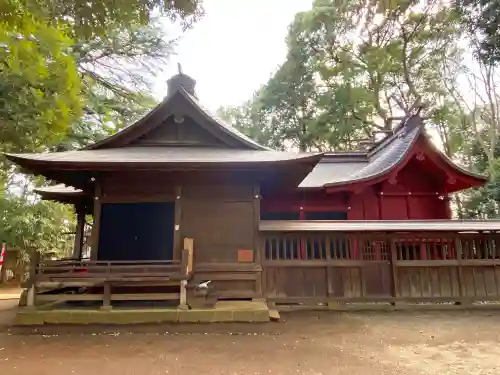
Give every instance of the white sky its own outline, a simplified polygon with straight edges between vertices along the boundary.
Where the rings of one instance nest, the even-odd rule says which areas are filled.
[[[286,46],[285,41],[288,27],[297,12],[311,9],[312,0],[204,0],[205,16],[190,30],[183,34],[177,48],[177,54],[166,69],[158,77],[158,82],[153,93],[160,99],[166,95],[166,80],[177,72],[177,62],[180,62],[184,73],[189,75],[197,81],[196,91],[201,102],[214,111],[221,106],[238,105],[250,98],[254,91],[266,82],[286,56]]]

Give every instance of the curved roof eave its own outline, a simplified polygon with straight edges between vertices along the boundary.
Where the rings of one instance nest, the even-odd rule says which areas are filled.
[[[427,144],[446,164],[457,172],[467,177],[475,179],[484,183],[489,180],[489,176],[487,176],[470,171],[456,164],[444,153],[437,149],[435,145],[425,136],[425,140]]]
[[[392,149],[386,148],[378,151],[374,154],[379,156],[378,157],[354,174],[350,180],[341,181],[324,184],[322,188],[330,188],[351,185],[372,180],[377,180],[386,176],[397,167],[404,163],[412,148],[422,131],[422,127],[418,126],[409,131],[406,135],[405,140],[401,142],[401,147],[393,147]],[[393,136],[392,142],[388,142],[391,144],[398,140],[403,138],[400,132]],[[390,157],[394,155],[397,157],[392,158]],[[383,154],[385,150],[386,154]]]
[[[40,187],[33,189],[34,192],[41,195],[52,194],[56,195],[80,196],[84,195],[84,194],[83,190],[62,184],[56,184],[58,185],[54,185],[45,187]]]
[[[219,166],[236,167],[256,167],[288,165],[299,163],[308,163],[315,166],[321,159],[324,153],[317,153],[299,154],[274,151],[240,150],[232,150],[220,149],[214,150],[212,157],[208,157],[208,150],[204,149],[197,159],[192,157],[192,150],[182,148],[178,149],[183,152],[175,159],[170,158],[176,153],[170,148],[160,149],[170,151],[171,155],[163,155],[159,158],[153,158],[150,154],[155,149],[151,148],[136,147],[138,148],[125,148],[94,150],[82,150],[43,154],[15,154],[3,153],[9,160],[35,173],[49,172],[55,170],[97,170],[144,169],[169,169],[170,167],[187,166],[205,168],[210,168]]]
[[[371,162],[364,168],[359,171],[349,180],[334,182],[323,185],[323,188],[333,188],[341,186],[352,186],[352,185],[369,181],[373,181],[373,183],[377,183],[380,179],[385,177],[402,164],[406,164],[407,158],[412,148],[421,135],[425,139],[426,143],[439,158],[455,171],[461,175],[476,180],[479,184],[483,184],[488,181],[488,177],[467,170],[455,164],[449,157],[439,150],[436,147],[428,138],[422,130],[422,127],[416,127],[413,131],[411,142],[408,143],[405,151],[396,159],[392,162],[388,164],[383,168],[372,173],[369,173],[363,176],[363,172],[373,164]],[[377,148],[372,156],[378,155],[384,152],[384,149]],[[361,175],[362,176],[356,179],[356,175]],[[379,156],[376,161],[382,157],[383,156]],[[387,147],[388,142],[384,143]],[[394,140],[397,135],[392,138]],[[385,155],[385,159],[387,159],[387,155]]]

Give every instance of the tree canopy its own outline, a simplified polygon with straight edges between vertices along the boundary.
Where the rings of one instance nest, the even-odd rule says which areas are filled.
[[[191,27],[203,14],[202,0],[5,0],[0,6],[0,13],[6,21],[15,24],[19,22],[20,17],[26,12],[30,13],[38,18],[46,20],[53,24],[65,23],[69,25],[71,35],[77,39],[92,39],[99,36],[103,37],[107,36],[110,29],[125,29],[131,26],[142,25],[148,25],[156,13],[169,18],[173,22],[178,21],[185,28]]]
[[[250,136],[269,146],[284,149],[318,150],[325,151],[358,149],[364,140],[380,137],[394,126],[416,104],[425,104],[425,116],[429,118],[427,128],[429,134],[450,158],[469,169],[489,175],[492,181],[485,188],[458,194],[454,197],[458,215],[462,217],[496,217],[500,214],[499,207],[498,158],[499,100],[498,85],[500,78],[494,62],[482,58],[471,49],[472,36],[463,25],[463,18],[454,6],[436,1],[402,1],[380,2],[316,0],[310,10],[298,13],[289,27],[287,41],[288,52],[285,60],[276,70],[265,85],[258,90],[249,101],[240,106],[220,109],[219,114]]]
[[[148,92],[154,77],[173,52],[175,40],[168,37],[157,21],[162,17],[187,28],[203,15],[202,0],[139,0],[123,1],[109,0],[89,1],[71,0],[67,1],[51,0],[5,0],[0,5],[0,63],[0,152],[25,152],[72,149],[87,145],[113,133],[129,124],[155,105],[155,101]],[[38,200],[32,193],[32,186],[45,183],[43,179],[23,175],[13,166],[0,158],[0,241],[23,251],[66,251],[72,244],[71,234],[74,226],[74,214],[69,206]]]
[[[490,63],[497,64],[500,60],[500,1],[496,0],[455,0],[455,6],[461,17],[462,23],[467,29],[472,39],[472,44],[477,55],[481,59]]]
[[[64,34],[64,29],[50,26],[26,16],[18,26],[12,27],[5,23],[0,23],[0,57],[2,64],[0,72],[0,137],[2,148],[8,150],[39,149],[42,145],[56,141],[60,138],[68,125],[79,117],[82,111],[83,101],[80,96],[81,84],[75,61],[68,51],[73,41]]]

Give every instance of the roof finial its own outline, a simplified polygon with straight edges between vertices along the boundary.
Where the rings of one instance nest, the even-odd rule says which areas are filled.
[[[172,94],[177,90],[181,88],[191,95],[196,98],[195,87],[196,81],[188,75],[183,73],[181,64],[177,62],[178,73],[167,80],[168,90],[168,95]]]

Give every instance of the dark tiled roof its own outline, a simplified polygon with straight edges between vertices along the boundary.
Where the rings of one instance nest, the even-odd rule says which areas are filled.
[[[368,161],[363,162],[361,161],[354,162],[350,161],[331,162],[323,160],[316,165],[311,173],[303,180],[299,186],[299,188],[318,188],[334,181],[339,183],[351,180],[352,176],[367,165]]]
[[[299,186],[301,188],[317,188],[327,186],[332,186],[366,180],[383,174],[389,171],[402,161],[422,131],[422,127],[420,125],[407,129],[401,129],[397,133],[386,138],[372,149],[367,152],[327,154]]]
[[[298,153],[274,151],[266,151],[231,149],[180,147],[124,147],[105,149],[68,151],[64,152],[31,154],[5,154],[9,159],[17,163],[24,161],[38,164],[49,163],[75,165],[79,164],[97,167],[104,164],[141,164],[146,165],[193,164],[205,165],[214,164],[230,164],[269,163],[315,158],[319,159],[322,154],[316,153]]]

